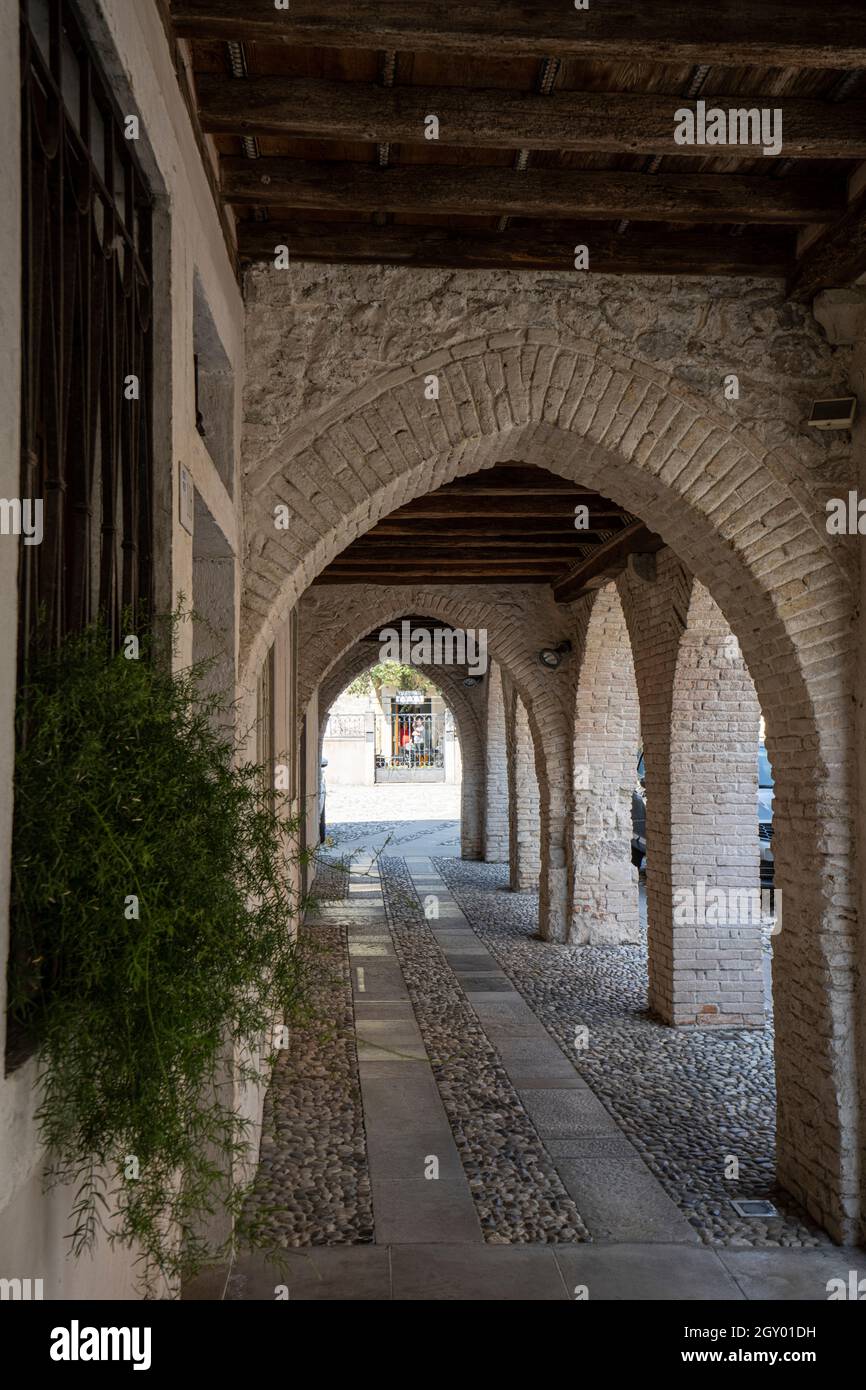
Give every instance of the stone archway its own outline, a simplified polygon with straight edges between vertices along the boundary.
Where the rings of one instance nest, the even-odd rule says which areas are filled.
[[[632,793],[635,785],[640,728],[640,712],[630,637],[618,590],[612,582],[574,606],[579,638],[580,660],[576,684],[574,712],[574,768],[575,790],[574,860],[575,919],[572,939],[597,945],[639,941],[638,875],[631,858],[632,818]]]
[[[463,687],[460,677],[447,668],[419,665],[418,669],[439,688],[446,703],[453,715],[459,733],[462,761],[461,800],[461,858],[475,860],[483,857],[484,791],[484,752],[479,709],[480,687],[471,690]],[[319,689],[319,737],[321,746],[329,710],[342,691],[359,675],[372,664],[369,646],[359,643],[349,651],[341,661],[331,669]]]
[[[571,749],[567,718],[568,684],[561,674],[543,671],[535,656],[540,641],[557,641],[568,635],[567,615],[556,607],[549,594],[540,592],[528,600],[522,589],[494,586],[480,594],[473,586],[445,591],[427,586],[398,587],[330,585],[311,589],[299,606],[302,658],[299,680],[301,706],[357,641],[358,634],[389,625],[407,613],[426,615],[456,628],[482,630],[488,634],[488,654],[507,674],[526,707],[534,748],[543,752],[536,760],[539,790],[541,872],[539,879],[540,932],[550,940],[566,941],[570,926],[570,846],[568,829],[572,806]]]
[[[254,676],[280,621],[330,559],[392,509],[459,476],[516,457],[609,495],[660,534],[708,589],[739,640],[771,730],[769,750],[776,774],[777,875],[786,895],[785,929],[776,951],[780,1177],[834,1234],[850,1234],[860,1194],[853,1125],[858,1083],[855,1043],[848,1022],[854,1011],[856,980],[850,877],[853,862],[851,665],[849,632],[855,609],[845,550],[831,545],[795,430],[780,428],[781,444],[753,435],[663,371],[587,342],[563,342],[555,332],[530,328],[459,343],[390,370],[261,448],[248,477],[244,663]],[[542,792],[542,847],[548,854],[541,901],[560,898],[568,873],[569,776],[561,798]],[[292,518],[288,531],[274,530],[275,507],[283,505]],[[425,399],[424,378],[436,375],[439,399]],[[820,1097],[821,1134],[814,1123],[814,1097]],[[508,667],[510,636],[498,656]],[[531,719],[542,713],[527,701]]]

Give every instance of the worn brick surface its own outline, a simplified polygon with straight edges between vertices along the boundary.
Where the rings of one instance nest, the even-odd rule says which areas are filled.
[[[249,687],[281,621],[331,558],[388,512],[460,475],[510,459],[538,465],[600,491],[639,516],[667,541],[655,586],[626,575],[617,585],[630,636],[647,758],[651,990],[675,1014],[675,941],[665,921],[681,870],[723,871],[703,844],[686,851],[680,810],[697,792],[684,775],[688,750],[670,743],[674,705],[705,676],[719,679],[710,636],[683,644],[697,578],[736,634],[766,722],[776,781],[775,870],[784,894],[784,926],[774,949],[780,1177],[834,1235],[852,1235],[858,1206],[858,1076],[858,951],[853,871],[855,540],[826,536],[823,501],[858,482],[848,439],[804,428],[812,398],[848,394],[849,354],[829,345],[807,311],[787,303],[779,286],[758,281],[511,275],[303,266],[284,276],[259,268],[248,279],[243,657]],[[538,597],[480,589],[430,593],[425,609],[454,623],[489,626],[491,650],[523,700],[536,753],[539,803],[540,917],[544,934],[560,941],[570,932],[580,848],[574,820],[574,679],[543,681],[535,658],[539,645],[579,634],[576,615]],[[377,619],[333,609],[328,633],[312,638],[311,667],[321,676]],[[288,532],[274,532],[272,508],[282,499],[293,516]],[[416,602],[392,606],[378,590],[381,620],[419,609]],[[730,370],[740,378],[740,399],[725,401],[721,382]],[[424,399],[424,376],[439,375],[439,400]],[[694,715],[687,737],[700,750],[700,717]],[[727,996],[747,1005],[745,988]],[[747,700],[742,687],[730,710]]]

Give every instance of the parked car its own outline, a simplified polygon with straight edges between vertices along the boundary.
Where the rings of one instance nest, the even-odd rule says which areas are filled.
[[[771,765],[764,744],[760,742],[758,752],[758,824],[760,848],[760,884],[762,888],[772,888],[774,881],[774,856],[772,847],[774,783]]]
[[[631,856],[633,865],[643,874],[646,869],[646,804],[645,767],[643,753],[639,755],[637,770],[637,780],[632,795],[632,827]]]
[[[320,843],[323,843],[326,837],[326,780],[323,772],[320,776],[319,803],[319,829]],[[320,766],[322,770],[328,766],[328,760],[322,758]]]
[[[760,742],[758,750],[758,828],[760,851],[760,887],[772,889],[774,880],[774,858],[772,846],[774,785],[772,770],[765,744]],[[644,757],[641,752],[637,767],[637,780],[632,795],[632,828],[631,853],[632,862],[643,874],[646,869],[646,797]]]

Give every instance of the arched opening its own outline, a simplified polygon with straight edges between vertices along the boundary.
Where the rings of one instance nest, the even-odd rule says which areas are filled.
[[[652,750],[670,737],[673,674],[693,580],[701,580],[738,639],[767,719],[776,781],[774,815],[776,879],[790,905],[776,951],[779,1171],[782,1182],[836,1233],[846,1229],[845,1205],[857,1181],[844,1144],[831,1165],[817,1151],[806,1118],[827,1074],[839,1077],[840,1088],[826,1098],[838,1133],[852,1122],[841,1103],[841,1079],[853,1063],[851,1034],[839,1023],[851,1004],[854,978],[833,945],[851,926],[839,910],[838,882],[848,874],[851,819],[837,798],[823,793],[851,729],[847,675],[849,664],[839,627],[822,615],[819,594],[825,588],[850,606],[846,579],[812,512],[807,482],[793,456],[785,461],[677,384],[602,350],[553,342],[541,346],[529,334],[506,349],[465,343],[460,362],[439,363],[440,397],[428,402],[420,389],[427,362],[337,403],[312,431],[276,442],[251,471],[252,507],[266,527],[274,496],[297,503],[308,531],[319,524],[308,502],[293,493],[289,458],[350,461],[359,447],[367,458],[387,459],[388,480],[363,484],[364,499],[348,510],[339,528],[323,524],[314,545],[267,544],[270,569],[248,598],[252,621],[245,659],[254,667],[279,613],[300,594],[322,619],[312,643],[328,642],[330,660],[354,639],[339,611],[359,596],[342,563],[318,581],[336,555],[402,505],[514,459],[610,498],[667,545],[657,562],[622,572],[618,586],[634,655],[647,778],[648,912],[653,979],[663,977],[663,921],[672,901],[670,763]],[[571,615],[550,589],[535,586],[528,606],[471,581],[388,586],[386,576],[369,574],[364,603],[374,594],[386,613],[424,611],[489,630],[491,651],[507,671],[526,709],[536,754],[540,833],[539,930],[547,941],[569,941],[574,907],[574,750],[564,690],[539,671],[539,644],[548,641],[554,650],[573,640]],[[783,560],[792,544],[811,581],[791,594]],[[473,430],[451,433],[448,414],[454,408],[473,417]],[[756,488],[762,495],[760,531],[743,519]],[[825,641],[804,640],[806,612],[811,610]],[[806,975],[824,982],[821,990],[803,988]],[[835,664],[832,682],[825,675],[831,648]],[[767,564],[774,546],[780,563]]]
[[[384,630],[364,635],[329,671],[319,687],[321,762],[331,801],[325,817],[333,830],[334,816],[339,815],[342,835],[353,836],[347,827],[368,821],[395,826],[405,821],[426,822],[437,831],[436,846],[470,859],[480,857],[483,833],[484,755],[481,734],[481,709],[484,698],[483,677],[468,675],[466,667],[375,659],[388,637]],[[408,629],[418,637],[426,620],[432,629],[432,620],[415,618]]]

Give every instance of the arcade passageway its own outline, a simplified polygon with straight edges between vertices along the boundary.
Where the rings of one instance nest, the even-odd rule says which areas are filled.
[[[139,1298],[142,1243],[162,1299],[410,1298],[819,1299],[863,1268],[866,1227],[866,859],[862,509],[866,431],[866,19],[857,4],[725,0],[481,5],[240,0],[25,0],[0,8],[2,243],[0,414],[0,912],[5,1060],[0,1087],[0,1290],[39,1278],[47,1299]],[[103,1227],[80,1218],[76,1174],[112,1194]],[[308,1000],[300,942],[326,967]],[[95,635],[93,682],[82,696],[80,652]]]

